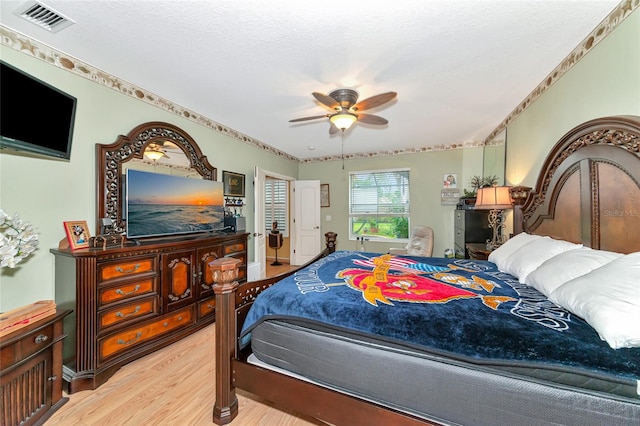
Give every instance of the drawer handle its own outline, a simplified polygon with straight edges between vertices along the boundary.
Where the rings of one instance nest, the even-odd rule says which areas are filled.
[[[141,266],[141,264],[137,264],[131,269],[125,270],[121,267],[119,266],[115,268],[117,272],[125,274],[128,274],[136,272]]]
[[[139,312],[141,308],[140,306],[136,306],[134,310],[131,313],[125,314],[119,311],[115,314],[117,317],[124,318],[135,315]]]
[[[136,285],[132,291],[128,292],[124,292],[123,290],[119,289],[116,290],[116,293],[120,295],[127,295],[135,293],[140,289],[140,284]]]
[[[117,340],[117,344],[127,346],[132,344],[139,340],[142,335],[142,332],[137,332],[135,338],[132,339],[128,341],[123,341],[125,340],[119,339]]]
[[[212,305],[208,303],[207,306],[207,307],[211,309],[215,309],[215,306],[212,306]]]
[[[169,326],[169,322],[167,321],[168,322],[164,322],[163,325],[164,327],[168,327]],[[183,317],[181,316],[177,317],[178,322],[179,321],[182,321]]]
[[[35,339],[35,343],[40,344],[45,342],[48,340],[48,336],[43,334],[39,334]]]

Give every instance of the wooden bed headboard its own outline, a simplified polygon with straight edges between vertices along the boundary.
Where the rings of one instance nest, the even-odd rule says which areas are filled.
[[[514,230],[543,235],[582,244],[597,249],[626,253],[640,251],[640,116],[615,116],[595,119],[577,126],[562,137],[551,151],[545,161],[535,187],[528,197],[515,217],[522,220],[521,224],[514,222]]]

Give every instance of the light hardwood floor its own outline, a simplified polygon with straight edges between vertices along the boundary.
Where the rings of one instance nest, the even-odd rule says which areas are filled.
[[[212,412],[215,396],[215,324],[171,345],[124,366],[104,384],[95,390],[78,392],[67,396],[71,399],[46,422],[47,426],[70,426],[75,425],[144,426],[148,425],[189,426],[212,425]],[[288,411],[280,411],[259,397],[238,390],[239,414],[231,426],[261,425],[266,426],[280,425],[287,426],[326,425],[323,422]],[[282,265],[280,271],[269,270],[270,274],[283,272],[290,265]]]

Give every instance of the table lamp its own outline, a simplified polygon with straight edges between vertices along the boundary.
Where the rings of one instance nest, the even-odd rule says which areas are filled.
[[[512,208],[513,201],[508,186],[492,186],[478,189],[475,207],[478,210],[489,210],[489,227],[493,229],[492,239],[487,241],[487,249],[493,250],[502,244],[502,229],[504,226],[504,216],[502,213],[503,210]]]

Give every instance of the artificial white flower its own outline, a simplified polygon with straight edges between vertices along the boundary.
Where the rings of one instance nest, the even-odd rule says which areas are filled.
[[[22,221],[16,212],[13,217],[9,216],[0,208],[0,268],[8,267],[9,268],[15,268],[18,263],[35,251],[38,245],[38,236],[34,228],[31,224]]]

